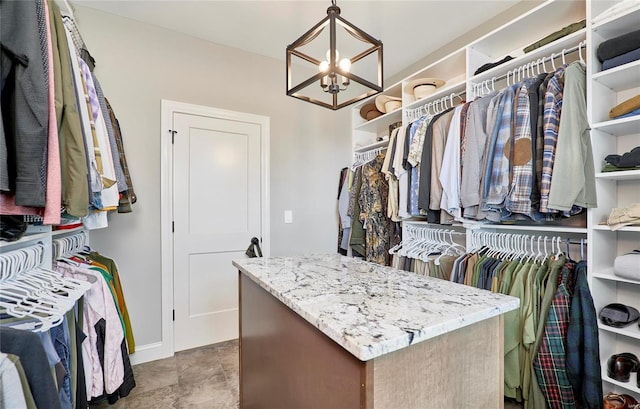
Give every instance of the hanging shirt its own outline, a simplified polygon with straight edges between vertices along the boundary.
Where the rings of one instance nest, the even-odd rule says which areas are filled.
[[[439,178],[442,188],[442,195],[440,207],[447,212],[457,220],[461,219],[460,196],[460,170],[461,164],[460,157],[461,135],[461,113],[464,105],[459,105],[454,109],[447,137],[445,148],[443,153],[442,166]]]
[[[421,165],[422,151],[424,147],[424,141],[431,118],[426,115],[418,120],[419,124],[417,128],[409,150],[408,161],[411,166],[412,166],[410,194],[410,214],[413,216],[421,216],[422,214],[419,204],[420,198],[420,185]]]
[[[502,92],[492,98],[487,109],[486,125],[487,133],[487,141],[484,155],[481,166],[480,195],[480,206],[476,218],[480,220],[485,218],[487,214],[487,208],[486,203],[489,192],[491,177],[491,172],[493,164],[493,154],[496,144],[498,132],[498,118],[501,117],[504,106],[501,102],[504,95]]]
[[[465,216],[474,218],[477,213],[477,207],[480,203],[480,194],[481,166],[485,153],[485,147],[487,139],[486,128],[486,123],[487,109],[492,99],[497,94],[493,93],[472,102],[468,108],[465,132],[465,150],[461,154],[461,162],[462,164],[461,175],[460,198],[462,207],[465,209]]]
[[[558,130],[556,153],[558,160],[554,162],[553,171],[553,178],[549,189],[548,208],[569,212],[574,205],[584,207],[592,208],[597,206],[595,183],[595,174],[588,119],[586,109],[586,67],[580,61],[573,62],[565,69],[564,78],[563,110]]]
[[[540,387],[550,408],[575,408],[575,400],[572,387],[569,381],[566,370],[566,335],[569,322],[569,314],[571,299],[570,276],[570,266],[564,266],[559,281],[557,292],[551,304],[546,321],[544,332],[538,353],[533,362],[533,367],[536,373]]]
[[[563,77],[564,71],[564,67],[560,67],[555,71],[554,75],[549,81],[545,95],[545,104],[543,122],[544,141],[543,148],[543,158],[541,175],[540,200],[539,211],[543,213],[553,213],[554,211],[548,207],[549,194],[552,180],[553,168],[555,161],[556,147],[558,136],[558,131],[563,102],[563,94],[564,82]]]
[[[407,131],[410,127],[402,126],[397,133],[395,154],[393,161],[394,173],[398,181],[398,214],[401,219],[409,217],[408,208],[409,176],[406,169],[403,166],[403,161],[405,150],[405,140],[407,137]]]
[[[387,216],[393,221],[400,222],[398,200],[399,195],[398,190],[398,182],[393,171],[391,162],[395,152],[397,135],[399,128],[395,128],[391,133],[390,140],[381,171],[384,174],[389,186],[389,190],[387,206]]]
[[[430,195],[429,210],[439,211],[442,198],[442,186],[440,180],[440,173],[442,169],[442,164],[446,142],[449,130],[454,113],[452,108],[441,115],[435,122],[433,126],[432,136],[431,163],[431,172]]]
[[[486,199],[486,209],[493,212],[487,214],[487,218],[493,221],[500,221],[499,211],[503,209],[505,200],[508,193],[510,181],[510,155],[512,147],[512,137],[513,133],[512,124],[514,102],[514,97],[519,85],[517,84],[507,88],[502,92],[503,96],[500,102],[497,119],[497,123],[494,130],[495,137],[493,150],[488,154],[492,156],[491,166],[487,168],[486,172],[488,176],[488,186]]]
[[[108,285],[99,273],[86,268],[70,266],[58,263],[55,269],[64,275],[87,281],[87,276],[95,277],[96,280],[84,296],[84,307],[83,332],[89,336],[82,346],[85,369],[85,377],[88,397],[97,397],[105,393],[109,394],[114,393],[122,385],[124,378],[124,365],[121,350],[121,344],[124,339],[124,334],[119,315]],[[96,327],[100,320],[104,320],[106,324],[106,338],[104,342],[104,368],[101,364],[96,345],[98,338]]]
[[[533,165],[531,123],[531,116],[529,93],[529,87],[533,85],[534,79],[524,80],[521,86],[517,91],[515,104],[516,104],[514,127],[513,144],[511,151],[511,169],[512,175],[509,192],[506,200],[505,207],[508,211],[515,213],[520,213],[532,217],[531,194],[531,190],[533,182]]]
[[[373,160],[367,163],[362,166],[362,185],[359,199],[359,203],[361,208],[360,219],[363,223],[366,233],[365,248],[366,246],[366,260],[383,265],[388,265],[390,242],[390,235],[389,220],[386,216],[383,206],[387,203],[388,187],[385,178],[383,178],[380,172],[384,159],[384,154],[381,153]]]

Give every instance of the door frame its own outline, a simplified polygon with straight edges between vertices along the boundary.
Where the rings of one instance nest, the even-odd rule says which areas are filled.
[[[173,320],[174,298],[174,260],[173,251],[174,239],[172,230],[173,214],[173,157],[172,130],[172,119],[174,113],[180,113],[218,118],[252,123],[260,125],[261,155],[261,210],[262,250],[265,257],[269,256],[270,252],[269,172],[270,168],[270,121],[269,117],[163,99],[161,103],[161,219],[161,261],[162,309],[161,313],[162,335],[161,344],[162,358],[174,356],[174,327]]]

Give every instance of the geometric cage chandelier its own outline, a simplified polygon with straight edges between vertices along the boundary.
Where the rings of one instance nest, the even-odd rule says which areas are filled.
[[[327,16],[286,48],[286,69],[287,95],[331,109],[336,110],[381,92],[383,88],[383,46],[381,41],[375,39],[340,16],[340,8],[336,5],[336,1],[332,0],[332,4],[327,10]]]

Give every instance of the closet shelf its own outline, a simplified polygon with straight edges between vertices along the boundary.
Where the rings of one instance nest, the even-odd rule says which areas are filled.
[[[84,228],[84,226],[80,226],[72,229],[53,230],[52,232],[52,236],[56,236],[65,235],[67,234],[79,232],[83,230]]]
[[[599,224],[593,226],[593,230],[603,231],[620,232],[640,232],[640,226],[626,226],[614,231],[609,226],[605,224]]]
[[[638,376],[638,372],[632,372],[629,382],[620,382],[608,377],[607,372],[606,360],[609,357],[605,357],[605,361],[601,363],[602,373],[602,380],[607,383],[612,384],[632,392],[636,393],[640,393],[640,389],[636,385],[636,376]]]
[[[616,136],[622,136],[640,133],[640,115],[636,115],[636,116],[599,122],[592,125],[592,130],[597,130]]]
[[[623,16],[615,16],[592,26],[592,31],[607,39],[613,38],[637,29],[640,18],[640,5],[631,11],[627,11]]]
[[[581,2],[547,1],[534,9],[516,18],[510,22],[473,42],[470,47],[493,59],[498,59],[516,50],[521,52],[523,48],[545,36],[568,25],[579,21],[585,18],[585,7]]]
[[[465,48],[461,48],[430,64],[426,67],[407,77],[403,82],[403,87],[404,84],[413,80],[426,77],[431,78],[440,78],[448,82],[451,79],[460,76],[465,76],[466,60],[466,52]]]
[[[640,60],[639,60],[607,70],[596,73],[592,77],[593,80],[607,87],[616,92],[617,92],[631,88],[636,87],[640,84]]]
[[[640,170],[634,170],[632,171],[626,171],[606,172],[596,173],[596,179],[613,180],[640,180]]]
[[[473,229],[484,229],[507,230],[512,230],[533,231],[542,233],[557,232],[566,233],[587,234],[587,228],[570,227],[559,225],[507,225],[471,222],[468,223],[465,223],[465,227]]]
[[[364,152],[381,147],[387,146],[390,140],[386,139],[381,141],[366,145],[359,147],[355,147],[354,150],[356,152]]]
[[[402,222],[409,225],[422,226],[426,226],[435,228],[448,229],[461,229],[465,227],[465,225],[457,222],[452,224],[443,224],[431,223],[424,220],[403,219]]]
[[[402,120],[402,109],[399,109],[392,112],[384,114],[376,118],[375,118],[356,126],[353,130],[359,131],[374,132],[378,134],[383,133],[386,135],[388,134],[388,126],[394,122],[398,122]],[[373,103],[373,99],[369,101]]]
[[[614,333],[628,337],[640,340],[640,330],[636,321],[635,323],[623,328],[617,328],[608,326],[598,322],[598,328],[603,331]]]
[[[602,269],[600,272],[595,272],[592,274],[594,278],[618,282],[621,282],[631,284],[635,284],[640,285],[640,282],[620,277],[613,274],[613,268]]]
[[[484,72],[469,78],[469,83],[479,83],[486,80],[490,80],[492,77],[496,77],[509,71],[522,66],[528,63],[534,63],[539,59],[545,57],[549,57],[552,53],[557,54],[561,53],[563,49],[567,49],[577,45],[580,42],[586,40],[586,29],[582,29],[566,36],[551,43],[515,58]],[[545,62],[546,69],[551,71],[552,67],[550,62]],[[556,67],[562,65],[556,61]]]
[[[37,233],[33,234],[25,235],[21,238],[15,241],[7,242],[9,241],[0,241],[0,248],[6,248],[14,246],[20,245],[38,240],[47,239],[51,236],[51,232],[45,232],[43,233]]]
[[[447,84],[442,88],[427,97],[413,102],[407,105],[404,109],[409,111],[420,107],[428,103],[444,97],[448,97],[452,93],[458,94],[466,89],[466,80],[463,80],[450,85]],[[454,103],[456,103],[460,100],[456,98]]]

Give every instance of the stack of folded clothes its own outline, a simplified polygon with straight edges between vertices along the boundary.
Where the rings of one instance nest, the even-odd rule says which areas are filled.
[[[613,208],[607,220],[607,223],[612,230],[617,230],[623,227],[628,226],[635,226],[640,225],[640,203],[635,203],[625,208]]]
[[[596,54],[599,60],[602,64],[602,71],[635,61],[640,59],[640,30],[636,30],[605,41],[599,45]]]
[[[633,116],[640,114],[640,94],[639,94],[615,106],[610,110],[609,115],[610,119],[618,119]]]
[[[607,155],[605,158],[606,163],[603,169],[603,172],[621,171],[634,170],[640,170],[640,145],[627,152],[622,155],[614,154]]]

